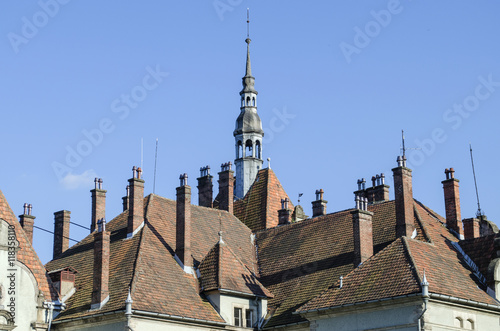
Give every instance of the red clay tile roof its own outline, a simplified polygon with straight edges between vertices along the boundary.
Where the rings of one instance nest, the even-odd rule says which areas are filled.
[[[252,295],[262,297],[272,297],[273,295],[260,283],[255,275],[243,264],[226,243],[218,241],[199,265],[201,290],[205,292],[223,289]]]
[[[424,269],[429,283],[429,292],[494,305],[500,305],[484,291],[478,287],[480,284],[452,244],[459,241],[447,228],[444,220],[431,210],[416,201],[415,206],[415,212],[419,219],[417,228],[421,231],[415,239],[399,238],[353,271],[343,279],[343,289],[338,289],[338,281],[332,283],[330,288],[297,310],[306,311],[397,296],[418,293],[422,290],[420,285]]]
[[[49,270],[70,266],[78,271],[75,282],[78,291],[67,301],[68,307],[56,320],[62,320],[124,309],[127,293],[130,286],[134,309],[221,323],[225,323],[210,304],[199,295],[198,280],[192,275],[186,274],[174,259],[175,243],[175,214],[176,202],[154,195],[149,195],[145,200],[145,225],[132,239],[126,239],[128,211],[123,212],[107,224],[107,230],[111,231],[110,260],[109,300],[99,311],[89,311],[92,291],[93,245],[93,236],[90,235],[63,253],[61,257],[48,263],[45,267]],[[199,263],[208,253],[218,238],[218,231],[222,229],[225,234],[225,240],[242,262],[255,272],[257,270],[250,230],[235,217],[224,211],[192,205],[192,253],[195,263]]]
[[[17,261],[24,264],[33,274],[37,282],[38,289],[42,292],[45,301],[57,300],[57,294],[52,285],[50,279],[47,275],[44,267],[28,239],[23,229],[9,205],[1,190],[0,191],[0,218],[4,220],[15,227],[16,238],[19,243],[20,250],[17,253]]]
[[[496,250],[494,243],[494,239],[500,235],[497,234],[487,236],[464,240],[460,241],[460,245],[465,252],[475,263],[479,269],[483,276],[488,277],[488,267],[491,260],[497,258]]]
[[[409,294],[421,291],[419,278],[416,272],[415,267],[408,252],[406,238],[398,238],[398,239],[355,269],[349,274],[344,276],[342,288],[339,288],[339,281],[336,281],[334,285],[317,297],[298,309],[300,311],[314,310],[327,307],[333,307],[348,304],[356,303]]]
[[[253,232],[277,226],[279,221],[278,212],[281,208],[281,199],[289,198],[276,176],[273,170],[266,168],[259,171],[254,182],[243,199],[234,202],[234,215],[250,228]],[[293,205],[289,202],[289,208],[293,210]]]

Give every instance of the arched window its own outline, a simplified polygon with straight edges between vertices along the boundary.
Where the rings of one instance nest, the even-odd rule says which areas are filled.
[[[255,156],[251,153],[253,153],[253,145],[251,140],[247,140],[245,144],[245,156]]]
[[[243,158],[243,146],[241,141],[238,141],[237,146],[237,159],[241,158],[242,156]]]
[[[246,98],[246,106],[250,106],[250,100],[251,100],[249,96]]]
[[[474,321],[471,319],[467,319],[465,323],[465,329],[472,330],[474,330],[475,329],[474,325]]]
[[[261,153],[261,145],[259,140],[257,140],[256,143],[256,156],[259,160],[260,159],[262,158]]]
[[[253,97],[252,100],[252,106],[256,107],[254,106],[256,106],[255,97]]]
[[[241,99],[241,107],[244,107],[245,106],[244,101],[245,101],[243,96]]]

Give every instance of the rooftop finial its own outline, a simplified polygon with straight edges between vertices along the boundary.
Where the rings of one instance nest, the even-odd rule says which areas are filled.
[[[247,43],[251,42],[250,41],[249,36],[249,22],[250,24],[249,15],[249,8],[247,8],[247,41],[248,39]]]

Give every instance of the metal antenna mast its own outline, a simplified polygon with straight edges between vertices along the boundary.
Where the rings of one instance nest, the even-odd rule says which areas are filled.
[[[156,138],[156,143],[155,156],[154,173],[153,190],[153,194],[155,194],[155,186],[156,178],[157,162],[158,145],[158,138]]]
[[[473,172],[474,182],[475,186],[476,194],[478,209],[476,215],[477,216],[481,216],[483,215],[482,211],[480,207],[480,203],[479,198],[477,184],[476,178],[474,165],[473,158],[473,154],[472,150],[471,143],[469,143],[470,147],[470,152],[472,168]]]

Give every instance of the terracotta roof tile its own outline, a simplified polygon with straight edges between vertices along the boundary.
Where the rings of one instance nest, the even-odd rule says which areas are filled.
[[[220,290],[220,289],[234,291],[262,297],[272,297],[273,295],[260,283],[255,275],[240,260],[232,251],[226,243],[218,241],[202,261],[199,267],[201,288],[203,291]]]
[[[234,202],[234,215],[237,217],[253,231],[257,231],[277,226],[279,221],[278,214],[278,210],[281,209],[281,199],[289,198],[275,174],[273,170],[266,168],[259,171],[254,182],[243,199]],[[294,209],[291,203],[289,205],[290,209]]]
[[[37,255],[33,247],[29,241],[23,229],[9,205],[1,190],[0,191],[0,218],[4,220],[11,225],[15,227],[16,238],[19,243],[19,250],[16,257],[18,262],[23,263],[33,274],[37,282],[38,288],[44,296],[45,301],[57,300],[57,293],[53,287],[50,279],[47,275],[44,267]]]
[[[176,201],[149,194],[145,199],[145,226],[132,239],[126,239],[128,211],[123,212],[107,224],[107,230],[111,231],[110,262],[109,301],[99,311],[89,311],[92,290],[93,254],[93,236],[90,235],[63,253],[61,257],[46,264],[48,271],[70,266],[77,270],[76,283],[77,291],[68,301],[68,308],[56,318],[59,320],[124,309],[126,297],[130,285],[134,310],[142,310],[205,320],[215,322],[224,322],[211,305],[199,295],[198,280],[192,275],[186,274],[174,259],[175,243],[175,215]],[[224,231],[224,239],[239,258],[253,272],[257,271],[253,244],[251,240],[251,231],[235,217],[224,211],[192,205],[192,253],[195,263],[199,263],[208,253],[218,238],[218,230]]]

